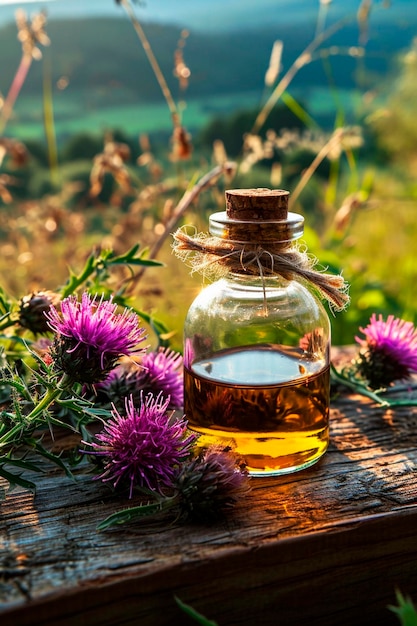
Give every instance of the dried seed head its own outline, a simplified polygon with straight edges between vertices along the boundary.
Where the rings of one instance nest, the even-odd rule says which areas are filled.
[[[18,9],[15,14],[18,31],[18,38],[22,45],[23,54],[31,57],[36,60],[42,59],[42,53],[40,49],[37,45],[47,46],[50,44],[50,40],[46,33],[44,28],[46,23],[46,14],[43,12],[33,15],[30,25],[28,21],[26,13],[22,9]]]
[[[281,60],[283,48],[283,43],[280,39],[274,42],[271,54],[269,66],[265,76],[265,85],[269,87],[273,86],[277,79],[281,68]]]
[[[190,158],[192,153],[192,149],[191,136],[187,132],[183,126],[177,125],[174,129],[172,137],[172,151],[170,156],[173,161],[186,160]]]

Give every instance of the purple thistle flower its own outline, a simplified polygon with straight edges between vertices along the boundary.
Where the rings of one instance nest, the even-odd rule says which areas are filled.
[[[169,408],[179,408],[183,406],[183,391],[182,358],[180,354],[169,349],[159,349],[159,351],[149,353],[144,355],[141,362],[142,370],[141,380],[144,390],[152,391],[156,395],[161,391],[165,397],[170,397]]]
[[[249,476],[244,463],[237,455],[228,449],[214,445],[202,450],[200,454],[184,465],[178,477],[176,486],[180,494],[182,511],[195,521],[211,521],[219,517],[228,509],[232,507],[249,492]]]
[[[409,378],[412,372],[417,372],[417,330],[412,323],[389,315],[385,322],[380,314],[378,318],[373,314],[367,327],[358,329],[365,335],[365,338],[355,337],[355,341],[365,349],[359,357],[358,366],[359,372],[367,379],[370,387],[374,389],[388,386],[395,381]]]
[[[98,300],[84,292],[80,303],[75,296],[70,296],[62,301],[60,306],[61,315],[53,305],[46,315],[49,327],[57,334],[51,352],[54,362],[55,368],[65,373],[74,381],[85,383],[93,383],[103,379],[114,367],[120,356],[131,354],[139,343],[145,339],[144,330],[138,326],[138,319],[136,314],[126,309],[120,314],[116,314],[117,306],[111,300]]]
[[[140,363],[122,363],[109,373],[106,379],[95,386],[97,394],[96,399],[100,402],[105,403],[110,401],[118,407],[124,407],[125,398],[132,396],[135,404],[140,403],[142,394],[152,393],[157,397],[161,392],[163,397],[169,400],[168,409],[180,409],[183,405],[183,390],[182,355],[169,349],[161,349],[144,355]]]
[[[95,478],[106,482],[111,482],[115,488],[121,483],[127,482],[130,486],[129,496],[131,498],[135,485],[163,494],[164,489],[172,489],[180,466],[190,454],[197,435],[187,431],[187,423],[185,419],[167,415],[168,399],[163,399],[161,395],[155,398],[150,393],[136,409],[132,398],[126,399],[125,407],[126,415],[122,415],[113,407],[112,417],[104,426],[103,431],[96,436],[97,441],[90,444],[93,449],[87,453],[105,458],[104,472]]]

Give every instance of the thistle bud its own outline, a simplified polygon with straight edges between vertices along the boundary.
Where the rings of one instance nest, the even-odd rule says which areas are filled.
[[[35,334],[42,334],[51,331],[44,313],[49,312],[51,305],[56,306],[60,299],[59,295],[51,291],[46,290],[32,293],[23,297],[20,302],[19,318],[18,323],[23,327],[28,329]]]
[[[228,449],[223,449],[217,446],[212,446],[202,451],[199,455],[184,465],[178,477],[176,486],[181,495],[181,507],[184,514],[195,521],[213,521],[222,516],[228,509],[232,507],[249,492],[249,476],[243,461]]]

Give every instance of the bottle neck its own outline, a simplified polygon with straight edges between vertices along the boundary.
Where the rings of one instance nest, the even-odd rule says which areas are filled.
[[[222,280],[235,286],[240,286],[243,288],[247,288],[251,287],[262,290],[262,291],[270,289],[284,288],[294,281],[287,280],[283,277],[279,275],[269,276],[264,276],[246,273],[242,269],[242,272],[229,272]]]

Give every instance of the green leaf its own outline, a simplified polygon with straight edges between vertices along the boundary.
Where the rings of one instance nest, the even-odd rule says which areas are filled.
[[[137,254],[140,247],[139,243],[135,245],[123,255],[115,256],[113,250],[102,250],[98,255],[94,253],[89,256],[84,267],[78,275],[70,270],[70,275],[66,284],[62,287],[61,292],[62,297],[64,298],[75,292],[81,285],[86,283],[90,277],[94,274],[103,278],[103,272],[115,265],[138,266],[160,266],[164,263],[145,258],[146,249],[139,254]]]
[[[184,611],[187,615],[203,626],[218,626],[216,621],[209,620],[202,615],[189,605],[180,600],[177,596],[173,596],[176,602],[180,609]]]
[[[31,462],[27,461],[23,459],[18,459],[11,457],[6,456],[8,457],[5,457],[4,465],[11,465],[25,469],[28,471],[39,472],[43,472],[44,470],[38,467],[38,466]]]
[[[0,311],[4,314],[1,319],[3,319],[3,317],[8,315],[11,311],[13,306],[13,302],[12,301],[7,295],[2,287],[0,287]]]
[[[77,275],[71,270],[69,270],[69,277],[66,284],[62,287],[61,292],[62,299],[70,295],[84,282],[89,278],[94,271],[96,259],[96,255],[91,254],[87,260],[85,265],[82,271]]]
[[[132,309],[139,317],[149,324],[157,336],[159,344],[160,346],[168,347],[168,342],[164,339],[164,335],[169,336],[169,330],[162,321],[158,320],[152,316],[142,311],[136,309]]]
[[[112,254],[108,256],[109,265],[118,265],[122,264],[129,265],[157,266],[161,266],[165,265],[162,262],[154,260],[144,258],[147,252],[146,249],[141,252],[139,256],[136,256],[136,254],[139,249],[140,245],[136,243],[129,251],[123,255],[120,255],[116,257],[113,257]]]
[[[27,443],[36,450],[37,453],[41,456],[52,462],[64,470],[65,474],[70,478],[74,478],[74,477],[70,470],[64,462],[60,457],[45,449],[40,442],[35,439],[30,439]]]
[[[98,418],[107,419],[110,417],[111,413],[108,409],[103,408],[99,406],[95,406],[90,402],[82,398],[60,398],[57,402],[57,404],[67,410],[72,412],[77,415],[77,418],[81,418],[82,423],[87,423]],[[60,425],[68,426],[68,425],[60,421]]]
[[[109,516],[97,525],[97,530],[101,531],[113,526],[130,522],[134,520],[154,515],[164,510],[167,510],[176,503],[176,497],[164,499],[154,503],[149,503],[119,511]]]
[[[8,378],[0,379],[0,386],[12,387],[23,397],[27,400],[31,400],[31,398],[26,385],[24,381],[17,376],[13,376],[13,378]]]
[[[388,608],[397,615],[399,619],[402,626],[417,626],[417,612],[411,599],[408,597],[403,596],[401,592],[398,589],[396,592],[396,598],[399,606],[389,606]]]
[[[7,480],[10,486],[9,489],[12,490],[16,486],[20,486],[29,490],[35,493],[36,491],[36,485],[31,481],[22,478],[21,475],[11,473],[5,470],[4,466],[0,466],[0,476]]]
[[[283,91],[281,98],[284,103],[298,119],[304,123],[307,128],[313,128],[320,131],[320,126],[288,91]]]

